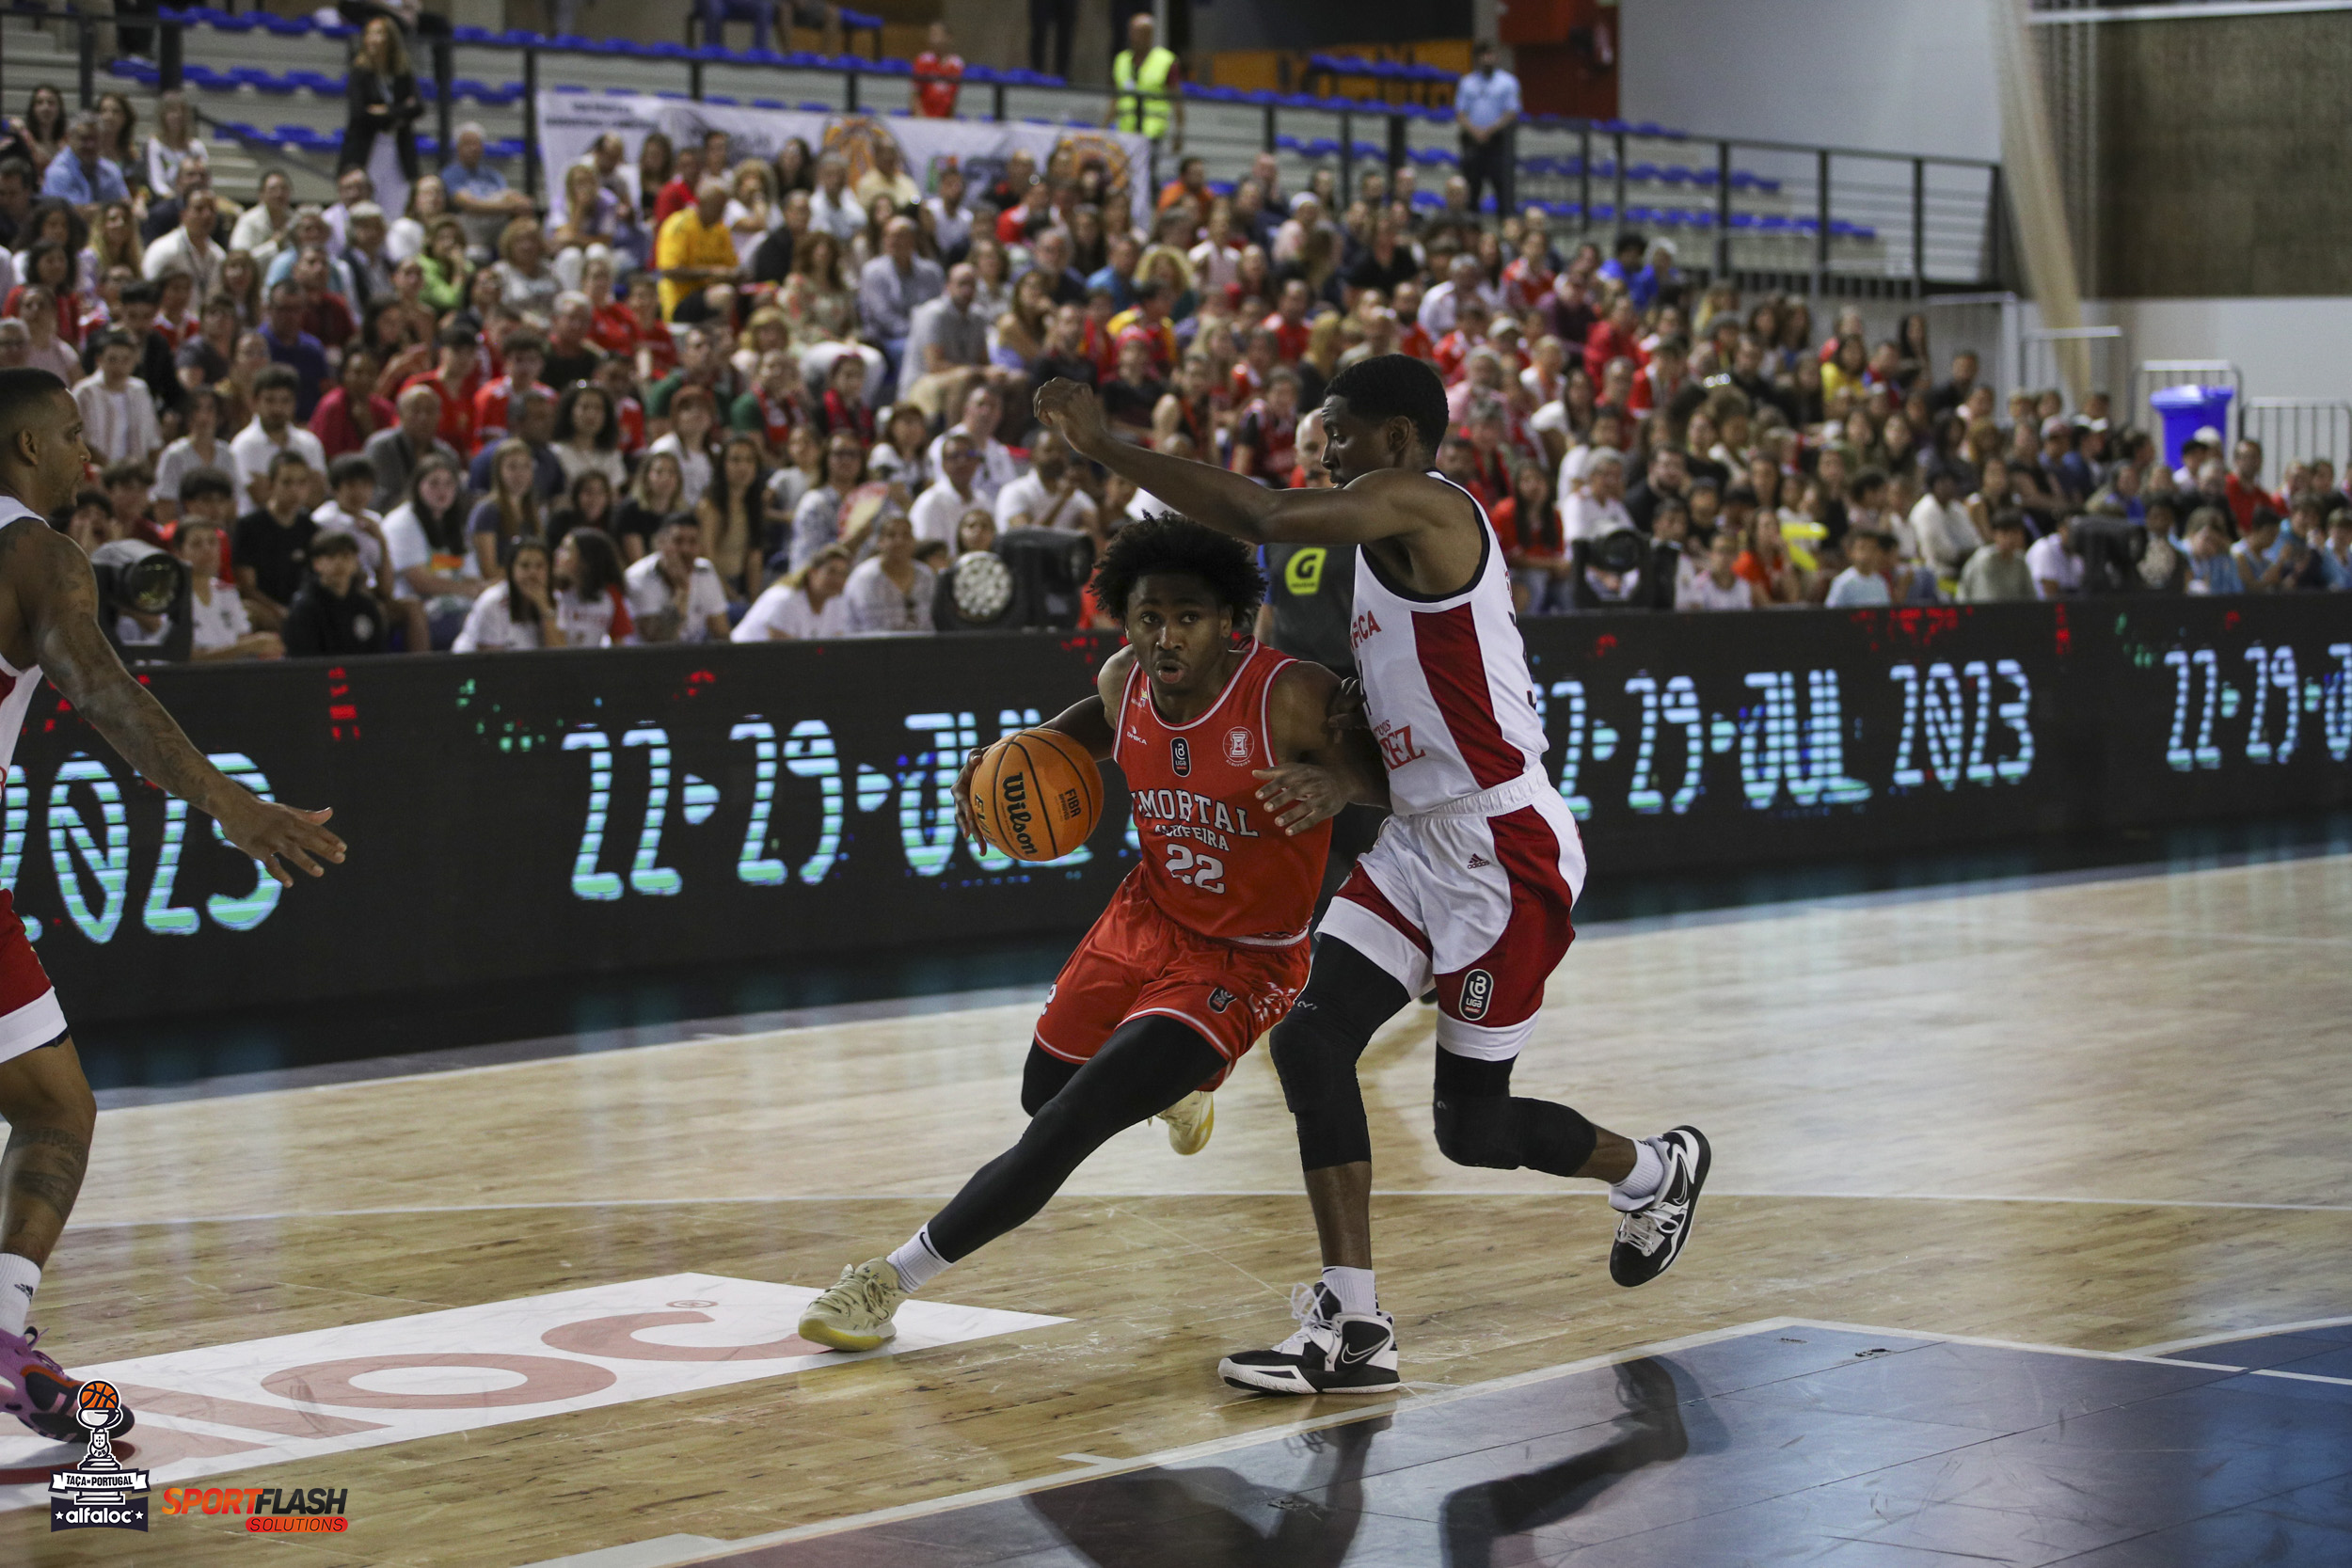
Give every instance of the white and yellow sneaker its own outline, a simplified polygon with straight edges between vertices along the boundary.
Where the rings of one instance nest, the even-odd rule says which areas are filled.
[[[1156,1118],[1168,1123],[1169,1146],[1180,1155],[1188,1156],[1199,1153],[1209,1142],[1214,1130],[1215,1117],[1214,1098],[1210,1091],[1195,1090],[1158,1114]]]
[[[799,1322],[798,1332],[803,1338],[838,1350],[857,1352],[873,1350],[895,1338],[894,1311],[908,1294],[901,1287],[898,1272],[886,1256],[844,1270],[837,1282],[809,1304]]]

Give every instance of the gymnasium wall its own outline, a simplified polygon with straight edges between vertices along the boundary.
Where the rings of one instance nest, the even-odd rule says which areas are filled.
[[[1620,0],[1620,114],[1631,121],[1654,121],[1703,135],[1739,135],[1795,143],[1992,160],[2002,156],[1988,0]]]
[[[561,984],[568,977],[714,959],[822,965],[828,955],[1083,929],[1134,861],[1115,770],[1106,816],[1080,858],[1057,866],[1017,865],[956,836],[948,792],[962,750],[1068,705],[1113,641],[1091,635],[1029,635],[157,669],[151,688],[218,763],[278,800],[335,808],[350,861],[281,895],[199,818],[140,782],[49,688],[35,702],[0,814],[0,869],[72,1017],[119,1020],[455,984]],[[1526,630],[1552,779],[1584,820],[1593,876],[1902,851],[2069,830],[2352,803],[2352,648],[2339,598],[2271,601],[2126,598],[2071,605],[1702,616],[1620,614],[1534,621]]]

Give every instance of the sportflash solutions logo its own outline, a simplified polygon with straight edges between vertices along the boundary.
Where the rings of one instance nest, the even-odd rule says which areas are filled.
[[[166,1514],[246,1515],[246,1530],[254,1533],[342,1533],[349,1528],[345,1512],[348,1495],[346,1488],[229,1488],[172,1487],[164,1490],[162,1512]]]
[[[125,1468],[112,1452],[111,1433],[127,1424],[118,1390],[109,1382],[94,1381],[82,1385],[77,1393],[75,1414],[79,1422],[90,1434],[86,1450],[74,1467],[51,1474],[52,1531],[93,1528],[148,1530],[148,1473]]]

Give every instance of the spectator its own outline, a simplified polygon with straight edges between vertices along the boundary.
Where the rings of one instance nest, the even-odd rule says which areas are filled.
[[[98,340],[98,372],[77,382],[72,389],[83,420],[85,443],[101,462],[151,459],[164,445],[151,394],[132,373],[139,354],[130,335],[119,329],[109,331]]]
[[[581,475],[592,472],[601,475],[611,489],[617,492],[627,483],[627,467],[619,449],[619,427],[609,394],[603,388],[584,382],[571,386],[557,404],[551,446],[567,487],[576,483]]]
[[[1741,542],[1734,530],[1719,529],[1709,542],[1704,569],[1682,578],[1676,586],[1674,609],[1701,610],[1751,610],[1761,606],[1755,584],[1735,570],[1742,552]]]
[[[545,361],[545,341],[535,334],[526,330],[512,333],[501,347],[507,373],[484,384],[473,395],[473,454],[503,439],[511,433],[522,402],[530,392],[548,390],[540,380]]]
[[[2300,541],[2282,531],[2280,515],[2267,506],[2259,506],[2253,513],[2242,537],[2232,546],[2231,553],[2245,592],[2268,594],[2287,591],[2300,561]]]
[[[965,201],[966,182],[962,170],[952,163],[937,171],[935,192],[922,202],[923,210],[930,214],[930,227],[943,262],[951,263],[963,260],[969,245],[976,215]]]
[[[1075,27],[1076,0],[1031,0],[1029,10],[1028,69],[1041,73],[1048,70],[1049,44],[1052,74],[1065,80],[1070,74],[1073,31]]]
[[[230,448],[246,498],[257,507],[270,505],[276,491],[277,458],[283,453],[297,456],[323,482],[327,463],[323,446],[316,436],[294,422],[298,403],[299,379],[294,370],[275,362],[262,368],[253,376],[253,420],[232,438]],[[246,555],[241,546],[235,546],[232,558],[242,562]]]
[[[635,640],[635,628],[628,610],[625,571],[612,537],[597,527],[576,527],[563,533],[553,557],[556,617],[565,646],[591,648],[620,645]]]
[[[395,422],[373,432],[360,448],[375,471],[376,484],[373,503],[379,512],[398,505],[410,495],[411,480],[426,458],[436,453],[446,456],[453,466],[460,457],[456,450],[437,436],[442,412],[439,395],[431,383],[412,382],[400,394],[395,406]]]
[[[969,380],[985,371],[989,361],[988,325],[973,308],[977,287],[977,271],[968,263],[959,263],[946,277],[945,292],[916,308],[904,346],[903,396],[930,417],[941,417],[946,407],[955,404]]]
[[[551,555],[543,539],[525,536],[512,542],[501,577],[476,597],[453,648],[459,653],[565,646],[565,639],[552,596]]]
[[[1456,82],[1454,100],[1455,114],[1460,132],[1460,169],[1468,183],[1471,208],[1477,210],[1485,188],[1491,185],[1498,212],[1508,213],[1514,209],[1514,132],[1521,108],[1518,82],[1510,72],[1498,69],[1494,44],[1482,39],[1473,45],[1471,71]]]
[[[362,451],[376,435],[397,428],[399,417],[391,401],[375,393],[380,365],[374,355],[363,346],[355,346],[342,360],[338,385],[322,399],[309,424],[329,459]]]
[[[946,435],[961,432],[972,437],[980,457],[980,467],[974,483],[975,495],[992,509],[1002,489],[1019,476],[1019,468],[1007,447],[996,436],[1004,406],[1002,397],[993,388],[984,385],[972,388],[964,396],[960,421],[932,442],[927,456],[933,472],[940,471],[942,451]]]
[[[2260,442],[2242,438],[2233,451],[2232,466],[2225,482],[2224,495],[2227,506],[2241,534],[2251,529],[2256,513],[2261,509],[2282,510],[2285,503],[2280,497],[2262,488],[2260,482],[2265,455]]]
[[[1621,452],[1605,449],[1595,451],[1583,467],[1581,484],[1568,495],[1562,507],[1563,532],[1569,543],[1595,541],[1611,532],[1633,528],[1633,519],[1623,502],[1625,462]]]
[[[716,178],[704,180],[696,189],[694,200],[662,221],[656,243],[655,262],[660,273],[660,294],[663,315],[675,319],[687,301],[698,298],[708,286],[732,280],[738,273],[734,238],[723,220],[728,197],[726,185]]]
[[[389,211],[401,212],[421,171],[413,129],[424,108],[400,29],[389,16],[379,13],[367,21],[351,60],[346,81],[348,121],[339,157],[339,172],[357,168],[370,174],[373,197]]]
[[[2074,596],[2081,592],[2083,570],[2076,521],[2069,519],[2049,534],[2036,542],[2026,553],[2026,563],[2034,579],[2038,596],[2045,600]]]
[[[698,504],[711,482],[713,472],[712,443],[716,421],[716,404],[709,391],[699,385],[682,388],[669,404],[672,429],[653,444],[651,451],[671,453],[676,458],[684,480],[683,505],[690,510]]]
[[[419,459],[399,502],[381,522],[392,594],[396,600],[422,603],[431,646],[448,647],[483,586],[479,560],[469,547],[467,499],[458,463],[446,447],[437,447]]]
[[[929,26],[925,48],[912,62],[911,109],[918,118],[953,119],[965,62],[953,52],[951,33],[946,22],[934,21]]]
[[[798,572],[826,545],[842,542],[861,546],[866,540],[843,541],[841,535],[841,513],[850,493],[859,483],[865,465],[864,450],[853,436],[838,432],[827,438],[825,449],[825,476],[823,484],[807,492],[794,511],[789,556],[791,569]],[[933,464],[941,462],[934,448]]]
[[[361,566],[358,536],[344,531],[320,533],[310,546],[311,576],[295,594],[284,618],[283,636],[286,652],[294,657],[347,657],[386,652],[389,636],[381,607],[360,583]]]
[[[190,570],[190,600],[191,660],[201,662],[270,659],[284,657],[284,643],[277,633],[255,629],[239,594],[220,581],[224,531],[216,520],[191,516],[175,532],[174,550]],[[216,475],[218,499],[227,500],[231,493],[226,476]],[[208,488],[206,498],[213,499],[216,492]]]
[[[745,604],[757,595],[764,585],[764,562],[771,551],[771,529],[766,506],[767,482],[759,441],[739,432],[725,440],[712,483],[694,508],[706,551],[734,606]]]
[[[290,370],[295,391],[294,417],[307,422],[320,401],[328,371],[325,349],[319,339],[304,329],[305,295],[301,285],[289,277],[270,287],[267,322],[261,332],[274,364]]]
[[[1081,469],[1057,434],[1044,429],[1031,442],[1031,470],[1007,485],[998,494],[993,521],[999,531],[1030,527],[1095,533],[1098,522],[1097,502],[1083,489]],[[930,538],[918,524],[918,537]]]
[[[1956,585],[1965,562],[1981,543],[1966,507],[1959,500],[1963,475],[1956,467],[1939,466],[1930,477],[1928,491],[1912,509],[1907,519],[1922,561],[1947,586]]]
[[[199,387],[189,394],[187,404],[187,434],[167,445],[156,464],[155,500],[158,515],[167,522],[181,515],[184,484],[198,470],[230,470],[235,463],[228,444],[218,439],[222,397],[213,387]],[[233,480],[229,515],[221,519],[225,530],[236,516]]]
[[[945,289],[945,275],[938,263],[916,255],[916,226],[912,219],[903,216],[892,218],[883,232],[882,253],[866,263],[859,276],[858,311],[865,335],[882,348],[895,373],[903,356],[914,311],[927,302],[940,297]]]
[[[914,538],[919,542],[953,542],[958,523],[965,512],[980,502],[974,489],[974,481],[981,464],[973,439],[964,433],[952,433],[942,439],[940,478],[914,499],[910,514]],[[1018,481],[1004,492],[1009,495],[1022,482]]]
[[[1174,145],[1181,147],[1184,137],[1184,100],[1181,94],[1181,64],[1172,51],[1155,44],[1155,25],[1152,14],[1147,10],[1135,12],[1128,20],[1128,47],[1113,57],[1113,101],[1103,123],[1158,142],[1173,125]]]
[[[810,230],[828,234],[839,245],[846,246],[866,228],[866,214],[863,204],[848,189],[848,164],[836,153],[825,153],[817,163],[817,188],[810,198]]]
[[[655,549],[629,566],[625,575],[628,611],[643,641],[725,641],[730,636],[725,592],[713,563],[700,556],[700,527],[690,514],[670,515],[656,535]]]
[[[2332,592],[2352,591],[2352,507],[2339,506],[2328,515],[2327,540],[2313,550],[2320,587]]]
[[[908,517],[887,513],[874,525],[875,551],[851,571],[843,594],[852,632],[865,635],[932,631],[931,607],[936,592],[936,576],[932,568],[914,559],[915,537]]]
[[[489,451],[488,492],[474,507],[468,525],[481,576],[487,581],[495,577],[501,558],[511,541],[526,536],[544,537],[545,530],[533,455],[528,444],[518,437],[507,438]]]
[[[470,245],[485,256],[512,221],[532,216],[532,202],[524,193],[509,188],[503,176],[486,162],[486,133],[478,122],[465,122],[454,132],[455,158],[441,170],[440,179],[453,210],[461,216]]]
[[[1235,428],[1230,469],[1275,488],[1284,485],[1295,466],[1294,450],[1297,425],[1298,377],[1295,372],[1283,365],[1267,375],[1264,394],[1247,404]]]
[[[1990,545],[1970,554],[1960,575],[1957,596],[1962,603],[2031,600],[2038,595],[2034,574],[2026,562],[2027,531],[2024,513],[2013,508],[2003,508],[1992,517]]]
[[[1849,563],[1833,580],[1824,602],[1831,609],[1889,607],[1894,601],[1887,580],[1892,565],[1888,537],[1871,530],[1856,528],[1849,532],[1846,542]]]
[[[2225,513],[2217,507],[2200,506],[2191,515],[2189,525],[2189,546],[2185,592],[2191,594],[2233,594],[2244,591],[2245,583],[2233,554]],[[2050,541],[2046,539],[2036,542],[2035,550]],[[2030,564],[2033,551],[2027,552]]]
[[[858,199],[870,209],[878,198],[887,198],[893,208],[901,213],[909,212],[922,204],[922,193],[920,187],[903,166],[896,142],[885,137],[878,139],[873,145],[871,165],[854,187]]]
[[[129,193],[121,168],[114,160],[102,155],[100,123],[97,115],[86,112],[75,116],[68,126],[66,149],[50,161],[43,179],[42,195],[72,203],[87,222],[103,203],[129,200]]]
[[[850,551],[836,544],[818,549],[805,566],[769,586],[730,635],[736,642],[809,640],[847,636],[852,632],[849,604],[843,594],[852,570]]]
[[[208,189],[191,192],[181,204],[177,226],[146,246],[141,262],[142,276],[151,280],[160,279],[167,271],[177,268],[188,274],[198,298],[209,300],[219,280],[226,254],[212,241],[218,220],[218,201]]]
[[[545,234],[535,220],[526,215],[515,218],[501,232],[497,245],[499,259],[488,271],[498,281],[500,306],[534,327],[545,328],[549,323],[564,282],[547,261]],[[733,257],[731,242],[721,276],[733,276]]]

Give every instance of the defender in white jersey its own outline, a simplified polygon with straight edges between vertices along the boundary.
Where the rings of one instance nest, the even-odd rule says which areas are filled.
[[[1531,1034],[1547,980],[1573,939],[1571,913],[1586,867],[1575,823],[1543,767],[1544,741],[1498,540],[1478,501],[1431,470],[1449,419],[1443,384],[1425,362],[1395,354],[1364,359],[1331,379],[1322,409],[1335,489],[1271,490],[1215,467],[1151,452],[1112,436],[1089,388],[1058,379],[1040,390],[1037,411],[1078,451],[1192,519],[1249,541],[1358,546],[1352,638],[1363,689],[1364,717],[1381,748],[1394,813],[1318,927],[1308,987],[1272,1035],[1271,1053],[1294,1115],[1325,1264],[1321,1282],[1297,1295],[1299,1330],[1277,1347],[1226,1357],[1219,1372],[1232,1386],[1292,1394],[1383,1392],[1399,1386],[1393,1322],[1376,1304],[1369,1231],[1370,1143],[1355,1064],[1377,1027],[1433,984],[1439,1008],[1433,1116],[1438,1148],[1457,1164],[1602,1180],[1621,1218],[1610,1260],[1613,1279],[1633,1287],[1663,1274],[1686,1243],[1712,1156],[1704,1135],[1689,1125],[1638,1142],[1599,1128],[1568,1107],[1510,1094],[1512,1065]]]
[[[46,370],[0,369],[0,779],[4,777],[27,710],[47,679],[84,720],[147,779],[214,816],[229,841],[291,886],[279,856],[315,877],[319,860],[342,862],[344,846],[323,826],[329,812],[305,812],[260,799],[213,768],[151,694],[125,671],[101,628],[93,570],[79,547],[45,521],[70,504],[88,463],[80,413],[65,384]],[[41,1273],[79,1192],[94,1125],[95,1108],[60,1006],[6,891],[0,889],[0,1115],[10,1130],[0,1169],[0,1409],[52,1440],[80,1443],[89,1436],[76,1418],[76,1381],[37,1345],[26,1320]]]

